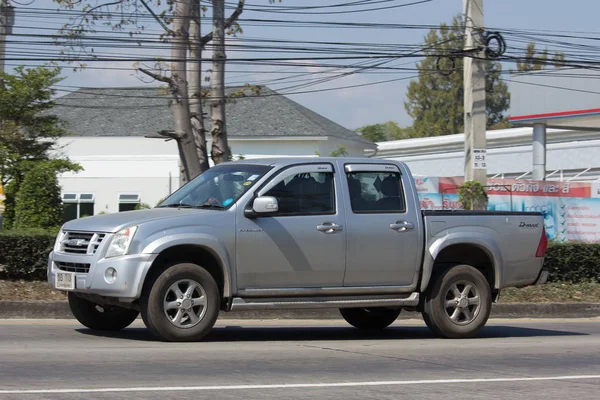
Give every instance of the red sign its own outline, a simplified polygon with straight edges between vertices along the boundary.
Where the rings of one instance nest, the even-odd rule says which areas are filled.
[[[591,197],[591,183],[581,182],[552,181],[516,180],[512,179],[488,179],[487,184],[487,195],[530,196],[559,197],[588,198]],[[457,189],[463,184],[464,180],[462,177],[439,177],[439,193],[450,194],[457,193]]]

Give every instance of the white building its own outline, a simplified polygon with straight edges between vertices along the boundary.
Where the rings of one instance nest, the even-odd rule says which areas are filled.
[[[451,135],[383,142],[377,143],[378,148],[376,152],[368,151],[368,155],[378,158],[405,161],[416,176],[464,176],[464,134]],[[600,179],[600,131],[590,131],[555,129],[547,129],[546,180],[563,180],[594,181]],[[487,138],[487,172],[489,177],[531,179],[533,161],[532,148],[532,127],[510,129],[489,131],[485,134]]]
[[[82,89],[59,99],[53,113],[66,122],[73,135],[59,140],[59,153],[78,163],[84,168],[83,172],[62,174],[58,179],[62,187],[67,219],[104,212],[108,213],[132,209],[142,203],[153,206],[180,186],[180,169],[179,156],[176,141],[157,138],[159,131],[173,129],[172,113],[168,106],[170,99],[161,88],[122,88],[118,89]],[[227,106],[227,123],[229,143],[234,158],[251,158],[281,156],[296,156],[315,157],[344,149],[349,156],[363,156],[366,150],[374,150],[377,146],[358,135],[289,99],[265,88],[259,97],[242,97]]]

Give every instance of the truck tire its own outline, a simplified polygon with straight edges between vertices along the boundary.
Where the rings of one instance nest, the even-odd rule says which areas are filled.
[[[130,309],[114,306],[100,306],[86,299],[79,297],[74,292],[69,292],[68,297],[69,305],[72,312],[76,319],[83,325],[93,330],[106,331],[117,331],[126,328],[136,319],[139,314],[137,310]]]
[[[376,307],[372,308],[343,308],[339,310],[343,318],[351,325],[357,328],[365,330],[380,330],[386,328],[396,320],[401,312],[401,308],[393,309],[395,308]]]
[[[220,310],[220,296],[217,284],[209,272],[198,265],[190,263],[179,263],[168,268],[158,276],[154,282],[145,290],[140,300],[140,307],[143,320],[149,330],[156,336],[164,340],[181,342],[188,341],[198,341],[210,332],[216,321]]]
[[[444,270],[434,277],[429,290],[425,295],[423,317],[427,325],[437,336],[447,338],[470,338],[476,336],[488,320],[492,303],[490,286],[483,274],[472,266],[464,265],[458,265]]]

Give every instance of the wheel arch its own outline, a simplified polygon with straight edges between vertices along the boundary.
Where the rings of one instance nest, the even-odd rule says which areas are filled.
[[[154,243],[146,247],[143,253],[152,253],[158,255],[143,275],[142,283],[138,290],[140,296],[153,279],[163,271],[169,265],[179,262],[189,262],[197,264],[206,269],[213,277],[217,283],[222,300],[232,298],[232,275],[227,250],[216,239],[207,235],[207,237],[179,237],[169,236],[161,243]]]
[[[426,291],[430,284],[431,279],[433,275],[438,268],[444,268],[451,264],[463,264],[472,266],[480,271],[486,278],[492,291],[500,289],[502,280],[502,261],[500,249],[495,242],[486,237],[452,238],[445,237],[433,243],[427,251],[423,266],[423,275],[420,288],[422,292]]]

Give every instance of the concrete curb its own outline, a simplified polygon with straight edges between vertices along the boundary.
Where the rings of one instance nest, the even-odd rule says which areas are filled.
[[[491,318],[588,318],[600,316],[600,303],[501,303],[493,305]],[[5,301],[0,301],[0,319],[73,319],[67,301]],[[276,310],[254,311],[221,313],[220,319],[341,319],[340,315],[337,309],[320,309],[306,310],[293,309],[289,310]],[[400,318],[419,318],[420,314],[412,312],[403,312]]]

